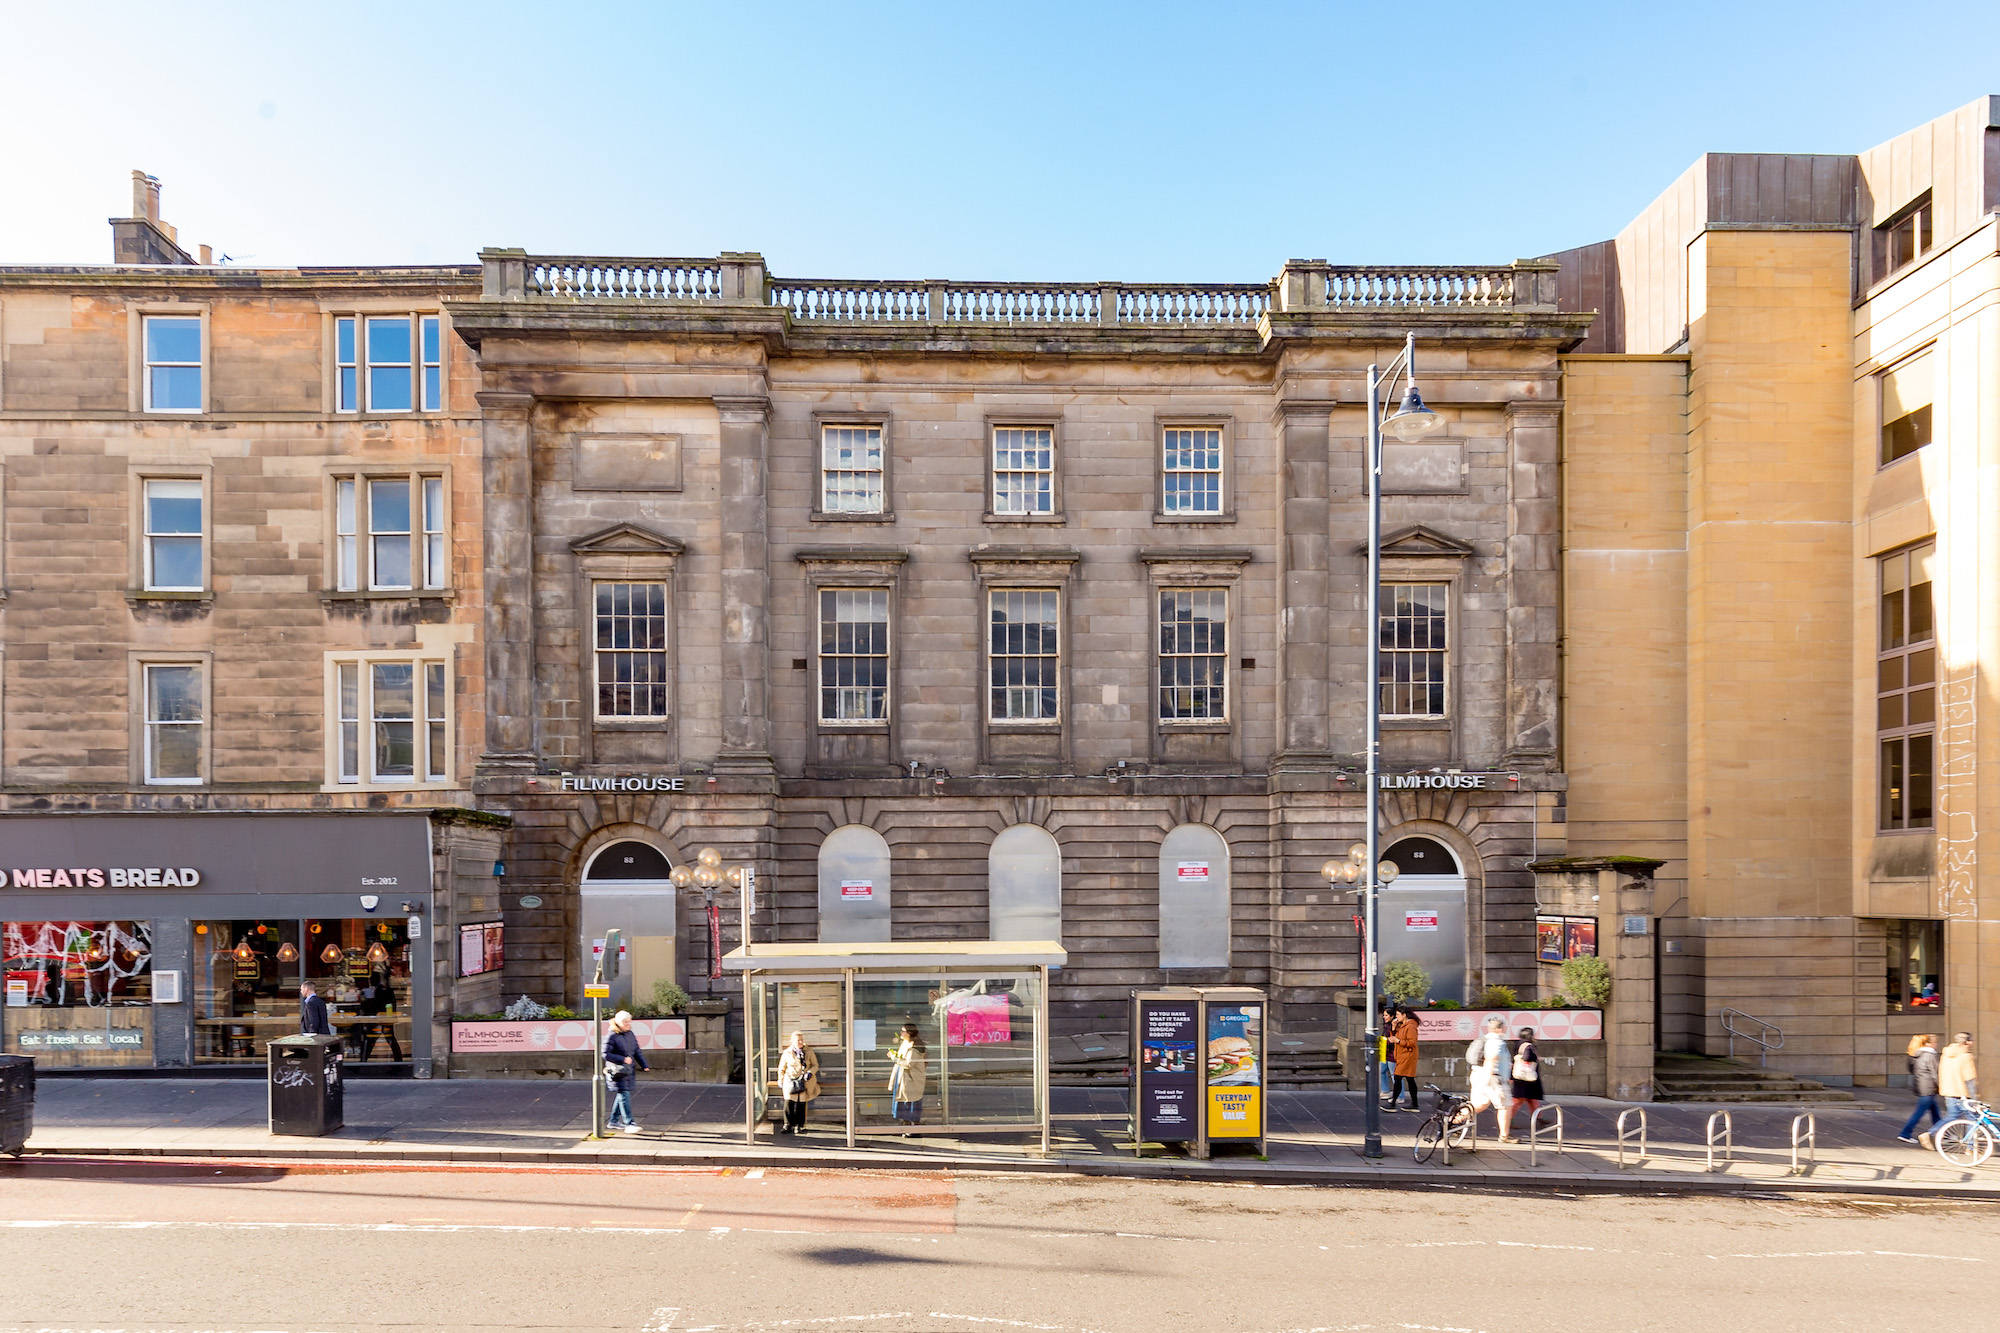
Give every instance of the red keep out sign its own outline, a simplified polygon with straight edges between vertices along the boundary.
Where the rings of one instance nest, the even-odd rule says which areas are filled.
[[[840,881],[840,896],[844,899],[873,899],[873,888],[872,881]]]
[[[1206,861],[1179,861],[1177,865],[1177,877],[1181,880],[1206,881],[1210,878],[1210,864]]]
[[[1437,931],[1439,927],[1439,918],[1435,912],[1412,912],[1405,913],[1405,929],[1411,931]]]

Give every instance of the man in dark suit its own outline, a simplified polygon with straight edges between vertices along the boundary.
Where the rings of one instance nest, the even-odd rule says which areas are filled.
[[[301,1033],[308,1035],[334,1035],[326,1002],[317,995],[314,983],[306,981],[301,984]]]

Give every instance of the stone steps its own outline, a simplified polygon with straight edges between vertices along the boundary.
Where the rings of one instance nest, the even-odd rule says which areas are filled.
[[[1654,1098],[1662,1102],[1709,1102],[1720,1103],[1815,1104],[1853,1102],[1853,1094],[1786,1073],[1730,1060],[1690,1056],[1661,1056],[1655,1063]]]

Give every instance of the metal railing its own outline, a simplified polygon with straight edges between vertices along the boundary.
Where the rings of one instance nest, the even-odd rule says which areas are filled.
[[[1734,1042],[1739,1038],[1760,1047],[1760,1066],[1766,1065],[1769,1051],[1783,1048],[1784,1042],[1784,1031],[1775,1024],[1733,1008],[1725,1007],[1719,1013],[1720,1023],[1728,1039],[1729,1058],[1734,1058]]]
[[[1542,1119],[1544,1115],[1552,1115],[1557,1152],[1567,1152],[1564,1140],[1564,1120],[1562,1108],[1554,1104],[1546,1104],[1537,1108],[1531,1117],[1530,1130],[1530,1167],[1536,1165],[1539,1137],[1542,1130]]]
[[[1813,1113],[1807,1112],[1794,1117],[1791,1128],[1791,1159],[1790,1174],[1795,1175],[1803,1174],[1799,1161],[1799,1151],[1802,1144],[1806,1147],[1806,1169],[1809,1170],[1816,1165],[1816,1118]],[[1800,1130],[1803,1125],[1805,1132],[1802,1137]]]
[[[1723,1159],[1726,1165],[1733,1159],[1733,1118],[1730,1112],[1722,1111],[1710,1115],[1706,1124],[1707,1171],[1713,1172],[1715,1168],[1715,1150],[1718,1139],[1716,1131],[1719,1123],[1722,1129]]]
[[[1643,1163],[1648,1157],[1647,1137],[1648,1131],[1648,1117],[1643,1107],[1632,1107],[1620,1113],[1617,1122],[1618,1156],[1618,1167],[1624,1168],[1628,1140],[1633,1132],[1626,1127],[1629,1118],[1636,1115],[1638,1119],[1637,1131],[1638,1151],[1634,1164]]]

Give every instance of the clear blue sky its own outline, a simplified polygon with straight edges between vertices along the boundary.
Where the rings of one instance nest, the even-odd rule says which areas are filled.
[[[1705,150],[1855,152],[2000,87],[2000,3],[1435,5],[1034,4],[800,5],[89,4],[0,0],[0,263],[108,261],[108,216],[128,213],[130,169],[157,174],[180,236],[261,265],[470,261],[484,244],[546,252],[662,256],[758,249],[783,276],[1258,281],[1291,255],[1360,263],[1497,262],[1608,237]]]

